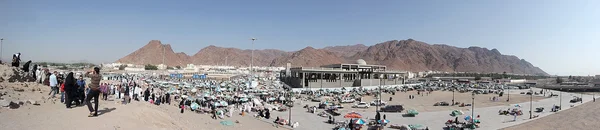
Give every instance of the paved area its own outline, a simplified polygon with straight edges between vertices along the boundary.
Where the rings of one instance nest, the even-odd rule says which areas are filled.
[[[520,105],[524,115],[520,116],[514,121],[512,116],[506,116],[497,114],[500,109],[505,110],[509,108],[513,108],[514,104],[510,105],[475,108],[474,115],[480,115],[482,124],[480,129],[499,129],[519,124],[530,121],[529,116],[530,102],[517,103]],[[391,121],[391,124],[421,124],[428,127],[433,130],[438,130],[443,129],[445,121],[455,118],[450,116],[451,110],[445,110],[447,111],[421,112],[417,117],[403,117],[401,113],[381,113],[386,115],[387,119]],[[299,130],[331,129],[335,126],[328,124],[326,124],[327,118],[320,117],[315,114],[308,113],[305,108],[302,108],[301,105],[298,105],[292,109],[292,122],[299,122],[301,127],[295,128]],[[533,108],[544,107],[546,111],[539,113],[532,113],[539,116],[537,119],[554,113],[549,111],[554,104],[559,105],[560,97],[552,97],[532,102]],[[562,98],[562,104],[563,110],[569,109],[572,106],[577,106],[583,103],[570,103],[569,101],[575,96],[581,96],[581,94],[569,93],[564,92],[561,94]],[[363,119],[374,118],[375,112],[363,111],[357,111],[363,115]],[[273,112],[271,116],[275,118],[278,116],[281,118],[288,119],[288,112]],[[583,101],[584,103],[592,100],[592,95],[583,95]],[[463,120],[465,115],[470,115],[473,111],[469,110],[462,110],[466,114],[458,118]],[[520,92],[529,91],[528,90],[518,90],[509,92],[512,94],[519,94]],[[335,117],[338,120],[344,120],[343,115]],[[540,91],[541,89],[534,88],[533,91]],[[349,110],[342,110],[344,115]],[[549,91],[555,93],[560,93],[557,91]],[[543,95],[535,95],[540,97]]]

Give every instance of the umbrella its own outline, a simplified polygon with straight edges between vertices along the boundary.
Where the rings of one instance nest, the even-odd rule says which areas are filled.
[[[224,101],[222,101],[219,103],[223,106],[228,106],[228,103]]]
[[[359,113],[353,112],[347,114],[343,117],[346,118],[362,118],[362,117]]]
[[[409,109],[407,113],[411,115],[418,115],[419,113],[419,112],[413,109],[410,110]]]
[[[200,107],[199,106],[198,104],[194,102],[194,103],[191,104],[192,111],[193,110],[195,110]]]
[[[282,96],[278,98],[280,99],[278,100],[282,100],[282,101],[286,99]]]
[[[386,124],[390,122],[389,120],[384,119],[382,120],[377,121],[382,124]]]
[[[244,102],[248,101],[248,98],[240,98],[240,101]]]
[[[215,101],[214,106],[220,106],[222,105],[218,102],[216,102]]]
[[[219,123],[225,126],[232,126],[235,124],[231,121],[222,121]]]
[[[411,125],[407,125],[412,129],[419,129],[423,127],[423,125],[419,124],[409,124]]]
[[[467,117],[466,115],[464,119],[468,121],[469,120],[471,120],[471,116],[467,115]]]
[[[190,91],[194,93],[196,92],[199,91],[195,88]]]
[[[356,120],[352,123],[360,125],[367,124],[365,123],[367,122],[362,119],[358,119]]]

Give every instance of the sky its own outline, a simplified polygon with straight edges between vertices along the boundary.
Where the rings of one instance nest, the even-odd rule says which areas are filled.
[[[82,1],[78,0],[0,0],[0,37],[4,38],[2,48],[3,59],[9,59],[12,54],[21,52],[24,60],[59,62],[76,62],[109,63],[125,56],[145,45],[151,40],[161,40],[163,44],[171,44],[175,52],[184,52],[191,56],[204,47],[211,45],[244,49],[278,49],[288,51],[299,50],[308,46],[319,48],[330,46],[359,44],[372,45],[391,40],[413,39],[432,44],[444,44],[460,47],[480,46],[490,49],[496,48],[503,54],[517,56],[528,61],[552,75],[596,75],[600,73],[600,1],[596,0],[446,0],[379,0],[375,1],[363,0],[229,0],[210,1],[200,0],[105,0]],[[253,37],[258,39],[253,47],[249,39]]]

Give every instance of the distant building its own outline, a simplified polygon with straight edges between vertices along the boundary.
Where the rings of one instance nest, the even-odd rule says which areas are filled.
[[[289,71],[280,71],[280,77],[281,81],[294,88],[330,88],[349,87],[368,86],[391,85],[404,84],[404,78],[409,73],[405,72],[390,71],[386,70],[386,66],[378,65],[367,65],[364,60],[360,59],[356,64],[336,64],[326,65],[319,67],[297,67],[293,68],[289,67],[285,69]]]
[[[160,64],[156,67],[160,70],[164,70],[167,69],[168,66],[164,64]]]

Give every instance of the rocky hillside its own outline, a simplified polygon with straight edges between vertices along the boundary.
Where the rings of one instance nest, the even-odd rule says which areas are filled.
[[[409,39],[407,40],[397,40],[389,41],[370,46],[366,46],[361,44],[356,45],[327,47],[320,49],[309,47],[293,52],[288,52],[271,49],[254,51],[254,64],[257,66],[284,66],[290,62],[292,66],[315,67],[328,64],[341,63],[352,63],[358,59],[364,59],[367,63],[372,64],[386,65],[390,69],[412,71],[414,72],[431,70],[453,72],[488,72],[524,74],[547,75],[544,71],[528,62],[515,56],[507,55],[503,55],[497,50],[478,47],[461,48],[445,45],[432,45],[418,41]],[[233,66],[250,66],[251,50],[243,50],[235,48],[226,48],[214,46],[209,46],[202,49],[192,56],[189,56],[183,53],[175,53],[171,50],[170,45],[163,45],[158,41],[153,40],[147,45],[116,62],[139,64],[158,64],[162,63],[162,50],[164,46],[166,56],[165,61],[169,66],[182,65],[189,63],[208,65],[223,65],[227,64]]]
[[[148,44],[128,55],[116,61],[117,62],[123,63],[140,64],[138,65],[147,64],[152,64],[157,65],[163,63],[163,55],[164,57],[164,63],[169,66],[184,66],[189,63],[190,63],[190,59],[188,55],[184,53],[180,52],[181,53],[175,53],[171,48],[170,44],[163,44],[158,40],[151,40]]]
[[[290,55],[274,59],[271,63],[270,66],[284,66],[288,63],[290,63],[294,66],[313,67],[317,67],[322,65],[333,64],[342,63],[344,62],[344,58],[339,57],[336,53],[332,52],[322,49],[316,49],[311,47],[307,47],[303,49],[295,52]]]
[[[389,41],[371,46],[366,51],[360,52],[351,57],[354,59],[363,59],[369,63],[374,63],[384,65],[394,69],[417,71],[422,71],[431,70],[451,72],[494,72],[501,73],[503,72],[521,74],[526,74],[547,75],[544,71],[539,68],[534,66],[528,62],[515,56],[503,55],[496,49],[489,50],[485,48],[475,47],[461,48],[445,45],[430,45],[426,43],[410,39],[408,40],[397,40]]]
[[[364,51],[369,48],[369,47],[362,44],[355,44],[357,45],[339,46],[333,46],[322,48],[325,50],[333,52],[338,54],[343,57],[350,57],[356,54],[356,53]]]
[[[252,54],[252,50],[243,50],[235,48],[227,48],[219,47],[211,45],[202,49],[195,54],[191,57],[192,63],[196,64],[209,65],[226,65],[224,64],[235,66],[248,66],[251,64]],[[290,53],[278,50],[269,49],[265,50],[254,50],[254,65],[259,66],[267,66],[276,58],[286,56]]]

